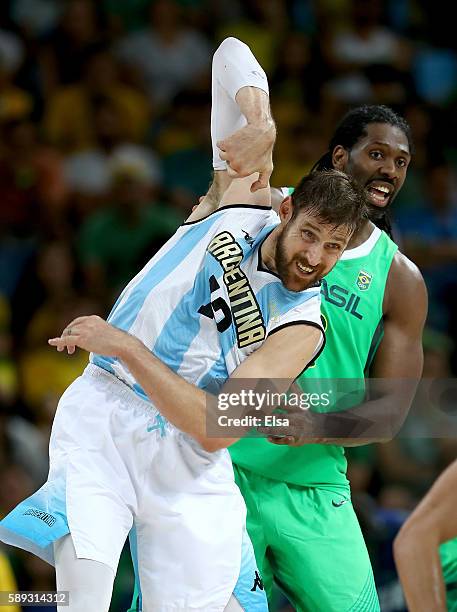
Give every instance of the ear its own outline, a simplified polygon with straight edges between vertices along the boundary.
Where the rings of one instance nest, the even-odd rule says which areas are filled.
[[[292,216],[293,212],[293,207],[292,200],[291,196],[287,196],[281,203],[279,207],[279,211],[278,211],[281,221],[281,223],[285,224],[289,222]]]
[[[348,152],[342,145],[337,145],[334,149],[332,153],[332,164],[334,168],[338,170],[343,171],[347,164],[348,160]]]

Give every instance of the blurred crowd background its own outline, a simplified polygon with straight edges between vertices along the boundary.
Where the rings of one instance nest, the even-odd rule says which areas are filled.
[[[210,54],[224,37],[233,34],[249,44],[270,76],[272,109],[278,126],[273,185],[294,185],[327,149],[327,142],[339,118],[349,107],[365,103],[385,103],[404,115],[412,127],[416,149],[405,186],[395,202],[393,213],[395,238],[405,253],[422,269],[430,294],[430,310],[424,341],[426,359],[424,377],[450,378],[456,374],[457,302],[457,61],[454,22],[443,3],[421,0],[154,0],[1,0],[0,15],[0,517],[41,485],[47,476],[47,447],[51,425],[59,395],[84,368],[88,356],[81,351],[70,357],[47,347],[47,338],[57,335],[74,316],[96,313],[105,317],[120,290],[181,223],[211,181],[210,102]],[[403,610],[402,598],[392,561],[391,542],[399,526],[438,474],[457,454],[456,439],[429,439],[421,432],[414,438],[400,438],[388,444],[350,449],[350,471],[355,501],[371,553],[384,611]],[[52,569],[32,556],[0,548],[0,589],[42,590],[54,588]],[[121,612],[129,602],[132,579],[127,555],[123,555],[112,606],[113,612]]]

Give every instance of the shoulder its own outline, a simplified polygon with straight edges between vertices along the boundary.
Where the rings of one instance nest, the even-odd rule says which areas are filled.
[[[323,333],[324,331],[321,319],[321,302],[320,287],[313,287],[297,294],[292,301],[289,294],[284,302],[276,302],[274,298],[268,301],[270,312],[267,331],[268,335],[275,333],[285,328],[293,326],[297,333],[301,328],[309,326],[319,330]],[[276,291],[274,295],[279,296],[284,292]]]
[[[400,310],[404,313],[410,310],[410,313],[417,312],[426,312],[427,306],[427,291],[423,277],[418,267],[412,261],[399,251],[397,251],[392,261],[388,276],[386,290],[384,309],[384,314],[388,316]]]
[[[394,284],[401,283],[412,289],[420,289],[421,287],[425,287],[424,279],[418,267],[407,257],[399,250],[394,255],[388,277],[388,284]]]
[[[199,223],[208,219],[234,220],[238,223],[242,220],[249,219],[254,222],[258,219],[276,221],[277,223],[278,216],[270,206],[264,206],[249,204],[224,204],[213,210],[203,217],[199,215],[199,206],[195,209],[185,222],[184,225],[191,225]]]

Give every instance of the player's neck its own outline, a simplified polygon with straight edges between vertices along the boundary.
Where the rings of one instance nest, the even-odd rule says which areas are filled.
[[[372,233],[375,228],[375,224],[369,220],[366,220],[357,232],[353,236],[349,242],[347,249],[352,249],[357,247],[364,243],[370,237]]]
[[[272,272],[277,273],[275,261],[276,246],[277,240],[280,231],[279,226],[272,231],[270,233],[264,241],[260,248],[260,256],[262,263],[266,268]]]

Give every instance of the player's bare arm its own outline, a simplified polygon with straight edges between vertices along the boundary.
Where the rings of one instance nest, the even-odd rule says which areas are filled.
[[[270,111],[269,96],[261,90],[253,87],[247,87],[240,90],[236,96],[236,100],[248,123],[245,127],[218,143],[221,152],[220,157],[228,163],[228,175],[232,178],[245,178],[259,171],[259,178],[250,186],[252,191],[269,187],[269,180],[273,170],[272,152],[276,136],[276,128]]]
[[[355,446],[377,442],[386,442],[394,436],[404,422],[413,399],[422,372],[423,362],[422,334],[427,312],[427,293],[422,275],[414,264],[402,254],[398,252],[394,257],[388,278],[384,300],[384,336],[376,353],[369,377],[382,380],[382,395],[342,413],[317,414],[309,411],[289,415],[289,428],[276,433],[281,433],[284,437],[270,440],[276,444],[286,444],[296,446],[312,443],[336,444],[346,446]],[[360,424],[373,422],[380,435],[364,437],[363,432],[355,438],[349,436],[339,438],[323,436],[326,430],[332,431],[345,430],[344,414],[351,417],[347,424],[357,430],[357,418],[360,417]],[[311,436],[314,429],[320,433],[318,439]],[[265,433],[275,433],[273,429]],[[305,433],[299,435],[300,430]]]
[[[71,322],[59,338],[49,339],[49,344],[61,351],[67,348],[71,354],[77,347],[99,354],[116,357],[122,360],[164,417],[181,430],[190,435],[200,443],[205,450],[214,451],[227,447],[235,442],[237,438],[208,438],[206,434],[207,426],[208,409],[210,396],[205,392],[176,374],[157,358],[151,352],[139,339],[111,325],[98,316],[78,317]],[[292,382],[312,359],[323,333],[315,327],[307,325],[293,325],[280,330],[268,337],[260,347],[238,366],[229,379],[252,379],[253,388],[259,379],[270,379],[275,381],[275,390],[279,393],[285,392]]]
[[[236,98],[240,111],[249,123],[227,139],[231,142],[227,152],[221,154],[230,164],[227,171],[215,170],[214,178],[208,192],[196,208],[188,218],[186,222],[194,222],[207,216],[219,208],[232,203],[246,203],[264,205],[270,205],[269,185],[268,181],[273,168],[272,157],[273,146],[277,132],[271,128],[272,121],[269,105],[269,96],[259,88],[251,87],[244,87],[237,94]],[[232,172],[233,164],[238,168],[249,169],[236,173]],[[232,153],[237,152],[237,160],[233,161]],[[254,160],[248,165],[245,161],[250,158]]]
[[[439,478],[403,526],[394,543],[394,555],[397,568],[410,612],[443,612],[447,611],[445,588],[438,547],[442,543],[457,537],[457,514],[455,508],[455,496],[451,492],[457,491],[457,462],[453,462]]]
[[[258,88],[252,87],[244,87],[237,94],[236,99],[241,112],[249,123],[227,139],[229,144],[225,153],[221,152],[221,158],[227,160],[228,166],[227,171],[215,171],[213,182],[207,194],[187,221],[195,221],[210,214],[219,208],[232,203],[245,203],[263,205],[270,205],[270,197],[268,193],[269,180],[273,167],[272,154],[276,133],[270,111],[268,94]],[[242,169],[238,173],[234,172],[233,167]],[[247,159],[253,159],[251,163],[246,163]]]
[[[239,200],[235,203],[256,203],[260,200],[254,193],[267,187],[273,167],[272,160],[272,151],[276,136],[276,130],[270,109],[267,77],[249,48],[239,40],[230,37],[223,41],[213,56],[212,77],[213,104],[211,126],[213,145],[213,155],[214,179],[209,191],[186,221],[195,222],[212,213],[221,205],[222,197],[234,178],[239,179],[248,177],[241,187],[241,201],[238,188],[233,195]],[[231,130],[228,134],[226,115],[232,120]],[[261,202],[265,205],[265,195],[260,195]],[[233,132],[233,124],[240,127]],[[251,202],[250,193],[254,197]]]
[[[272,158],[272,149],[276,134],[275,126],[270,113],[267,76],[247,46],[231,36],[223,41],[215,53],[213,59],[213,72],[217,77],[226,93],[236,102],[247,121],[247,125],[242,129],[230,134],[225,133],[221,125],[221,138],[216,139],[220,160],[227,162],[228,174],[233,178],[244,178],[256,172],[260,173],[258,181],[251,183],[253,191],[267,187],[273,169]],[[239,78],[241,72],[249,74],[250,78],[255,77],[255,88],[243,88]],[[264,94],[263,104],[258,104],[256,88],[260,89]],[[218,89],[217,104],[224,104],[223,92]],[[216,129],[219,134],[219,126]],[[214,114],[212,119],[214,123]]]

